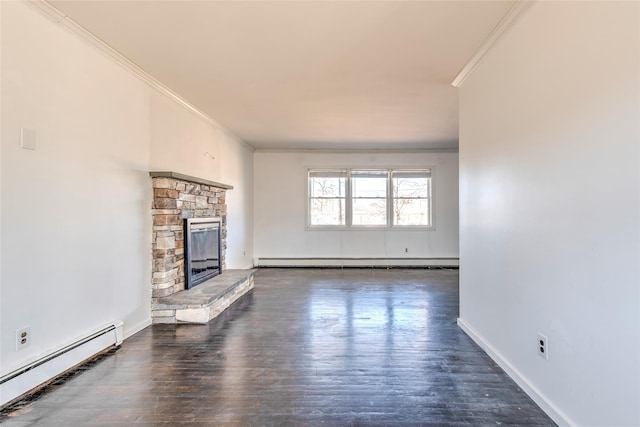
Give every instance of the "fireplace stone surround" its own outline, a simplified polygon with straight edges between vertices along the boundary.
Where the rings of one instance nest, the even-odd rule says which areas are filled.
[[[173,172],[150,172],[153,190],[153,204],[151,212],[153,220],[152,239],[152,323],[205,323],[219,314],[237,299],[253,288],[254,270],[226,270],[225,260],[227,228],[226,191],[234,188],[232,186]],[[189,290],[185,290],[184,257],[184,218],[220,217],[221,221],[220,225],[221,241],[220,255],[221,261],[221,274]]]

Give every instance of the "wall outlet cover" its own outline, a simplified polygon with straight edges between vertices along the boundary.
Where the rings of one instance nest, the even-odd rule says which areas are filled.
[[[16,330],[16,351],[24,349],[30,346],[32,340],[30,326],[26,326],[26,327]]]
[[[36,149],[36,130],[31,128],[21,127],[21,147],[25,149],[34,150]]]
[[[538,333],[538,343],[537,341],[538,349],[538,355],[546,360],[549,360],[549,356],[548,339],[544,334]]]

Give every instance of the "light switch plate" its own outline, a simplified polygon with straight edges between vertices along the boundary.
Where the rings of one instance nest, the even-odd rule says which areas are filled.
[[[36,131],[33,129],[22,127],[21,130],[21,147],[25,149],[34,150],[36,149]]]

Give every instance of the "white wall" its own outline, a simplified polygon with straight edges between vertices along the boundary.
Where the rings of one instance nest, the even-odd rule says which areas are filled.
[[[1,190],[0,373],[5,373],[110,321],[122,319],[127,336],[150,322],[151,232],[151,183],[148,170],[172,170],[234,185],[235,189],[228,192],[229,248],[227,262],[230,268],[251,265],[252,228],[252,152],[248,147],[169,100],[81,39],[60,27],[23,2],[1,2],[1,149],[0,180]],[[29,127],[37,130],[37,149],[31,152],[20,147],[20,127]],[[30,347],[19,351],[15,350],[15,330],[27,325],[31,327],[33,341]],[[203,156],[203,148],[214,156],[215,160]]]
[[[639,6],[637,2],[537,2],[497,44],[460,89],[460,307],[461,325],[471,332],[561,424],[609,426],[640,425],[640,151],[640,66]],[[548,336],[549,361],[537,356],[537,332]]]
[[[257,258],[282,257],[373,257],[377,258],[412,257],[458,257],[458,153],[426,153],[368,152],[356,153],[306,152],[281,152],[257,151],[254,156],[254,200],[255,240],[254,253]],[[307,230],[307,168],[338,167],[364,168],[387,167],[392,168],[433,167],[434,207],[434,220],[435,230],[347,230],[343,231]]]
[[[1,367],[4,371],[116,319],[123,319],[126,329],[135,328],[149,318],[150,286],[142,286],[149,283],[150,259],[150,188],[148,174],[149,139],[148,89],[143,83],[50,22],[22,2],[1,2],[2,14],[2,146],[1,190],[2,204],[2,234]],[[31,346],[18,352],[15,348],[15,330],[30,324],[32,336]],[[20,134],[22,125],[37,131],[36,151],[21,149]]]
[[[151,103],[151,115],[152,119],[150,169],[154,171],[173,171],[222,183],[232,185],[234,189],[226,191],[227,211],[227,243],[226,260],[227,268],[249,268],[253,266],[253,190],[253,148],[247,145],[223,130],[212,126],[161,94],[152,94]]]

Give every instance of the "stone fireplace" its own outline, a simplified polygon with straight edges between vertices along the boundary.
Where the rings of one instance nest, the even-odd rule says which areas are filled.
[[[149,172],[152,178],[153,194],[153,206],[152,211],[153,223],[152,248],[153,254],[152,297],[156,298],[170,295],[185,289],[184,252],[184,219],[189,218],[220,217],[221,246],[220,251],[221,267],[222,271],[226,268],[225,257],[227,228],[226,197],[226,191],[232,189],[232,186],[172,172]]]
[[[232,186],[173,172],[150,172],[153,190],[153,204],[151,212],[153,220],[152,241],[152,323],[206,323],[226,309],[229,305],[253,288],[253,280],[254,270],[226,270],[225,256],[226,252],[227,222],[226,191],[232,189]],[[187,219],[215,218],[219,223],[220,246],[218,250],[220,274],[190,289],[185,290],[185,221]]]

